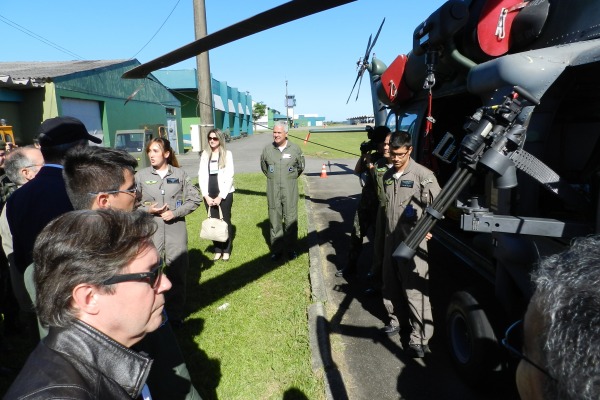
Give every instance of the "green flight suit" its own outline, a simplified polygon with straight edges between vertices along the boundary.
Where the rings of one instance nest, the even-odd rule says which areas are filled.
[[[265,147],[261,155],[261,168],[267,179],[267,193],[270,227],[271,254],[280,254],[285,248],[289,251],[294,251],[298,234],[297,214],[298,194],[298,187],[297,180],[304,170],[305,166],[304,156],[300,148],[294,143],[287,141],[286,147],[281,150],[272,143]]]
[[[388,165],[388,159],[384,157],[380,157],[374,164],[374,166],[371,170],[372,177],[376,184],[376,191],[379,202],[376,219],[373,253],[373,262],[371,268],[372,280],[379,285],[381,284],[382,271],[384,256],[385,230],[386,220],[385,210],[386,198],[383,182],[383,176],[390,167]]]
[[[376,183],[371,170],[365,158],[362,154],[361,159],[362,166],[361,168],[364,173],[364,182],[356,211],[354,216],[353,227],[350,237],[350,244],[348,254],[348,263],[345,268],[349,271],[355,272],[358,266],[358,261],[362,252],[363,240],[367,234],[370,227],[375,227],[379,205]],[[377,160],[383,156],[376,152],[368,154],[372,159]]]
[[[388,313],[391,325],[402,326],[402,321],[408,319],[412,329],[409,343],[427,345],[433,334],[433,319],[429,296],[429,267],[427,259],[427,240],[423,239],[419,246],[419,250],[409,263],[399,263],[391,257],[397,247],[408,235],[424,212],[427,207],[431,205],[441,189],[433,172],[411,159],[400,176],[392,167],[383,175],[383,186],[386,196],[386,234],[384,252],[382,297],[384,305]]]

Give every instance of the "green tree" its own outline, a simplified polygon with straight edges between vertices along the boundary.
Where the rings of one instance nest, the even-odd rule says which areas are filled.
[[[253,111],[253,120],[257,120],[266,114],[267,107],[263,102],[259,102],[254,104]]]

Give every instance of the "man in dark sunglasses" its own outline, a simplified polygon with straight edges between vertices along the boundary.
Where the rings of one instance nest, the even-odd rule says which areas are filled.
[[[138,208],[141,196],[135,185],[134,173],[138,163],[133,156],[122,150],[90,146],[71,150],[65,157],[63,173],[69,197],[75,209],[116,209],[126,211],[131,211]],[[147,381],[154,400],[196,400],[201,398],[192,383],[189,372],[171,325],[166,323],[140,341],[134,348],[150,355],[154,362]],[[124,276],[115,276],[113,280],[124,279]]]
[[[600,285],[600,234],[575,240],[569,249],[541,260],[538,268],[533,274],[533,280],[536,285],[536,290],[529,304],[524,320],[515,323],[509,327],[502,342],[504,346],[521,360],[518,366],[516,376],[517,386],[522,400],[539,399],[547,400],[556,399],[600,399]]]
[[[63,214],[47,225],[37,238],[34,249],[36,308],[40,322],[49,328],[49,333],[37,346],[6,395],[6,398],[88,398],[92,399],[151,398],[152,394],[146,383],[153,361],[146,353],[134,351],[130,348],[164,323],[165,292],[171,288],[171,283],[162,273],[160,256],[151,239],[157,226],[146,213],[105,210],[81,210]]]

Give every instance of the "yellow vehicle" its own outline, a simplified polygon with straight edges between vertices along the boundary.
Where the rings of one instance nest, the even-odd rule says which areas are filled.
[[[4,141],[6,143],[14,143],[14,138],[13,127],[9,125],[0,125],[0,140]]]

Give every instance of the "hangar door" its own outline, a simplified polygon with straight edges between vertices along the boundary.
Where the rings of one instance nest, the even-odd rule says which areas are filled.
[[[100,102],[95,101],[67,98],[62,98],[62,115],[74,117],[82,121],[86,127],[89,133],[104,140],[104,134],[103,136]],[[90,141],[89,145],[94,145]]]

